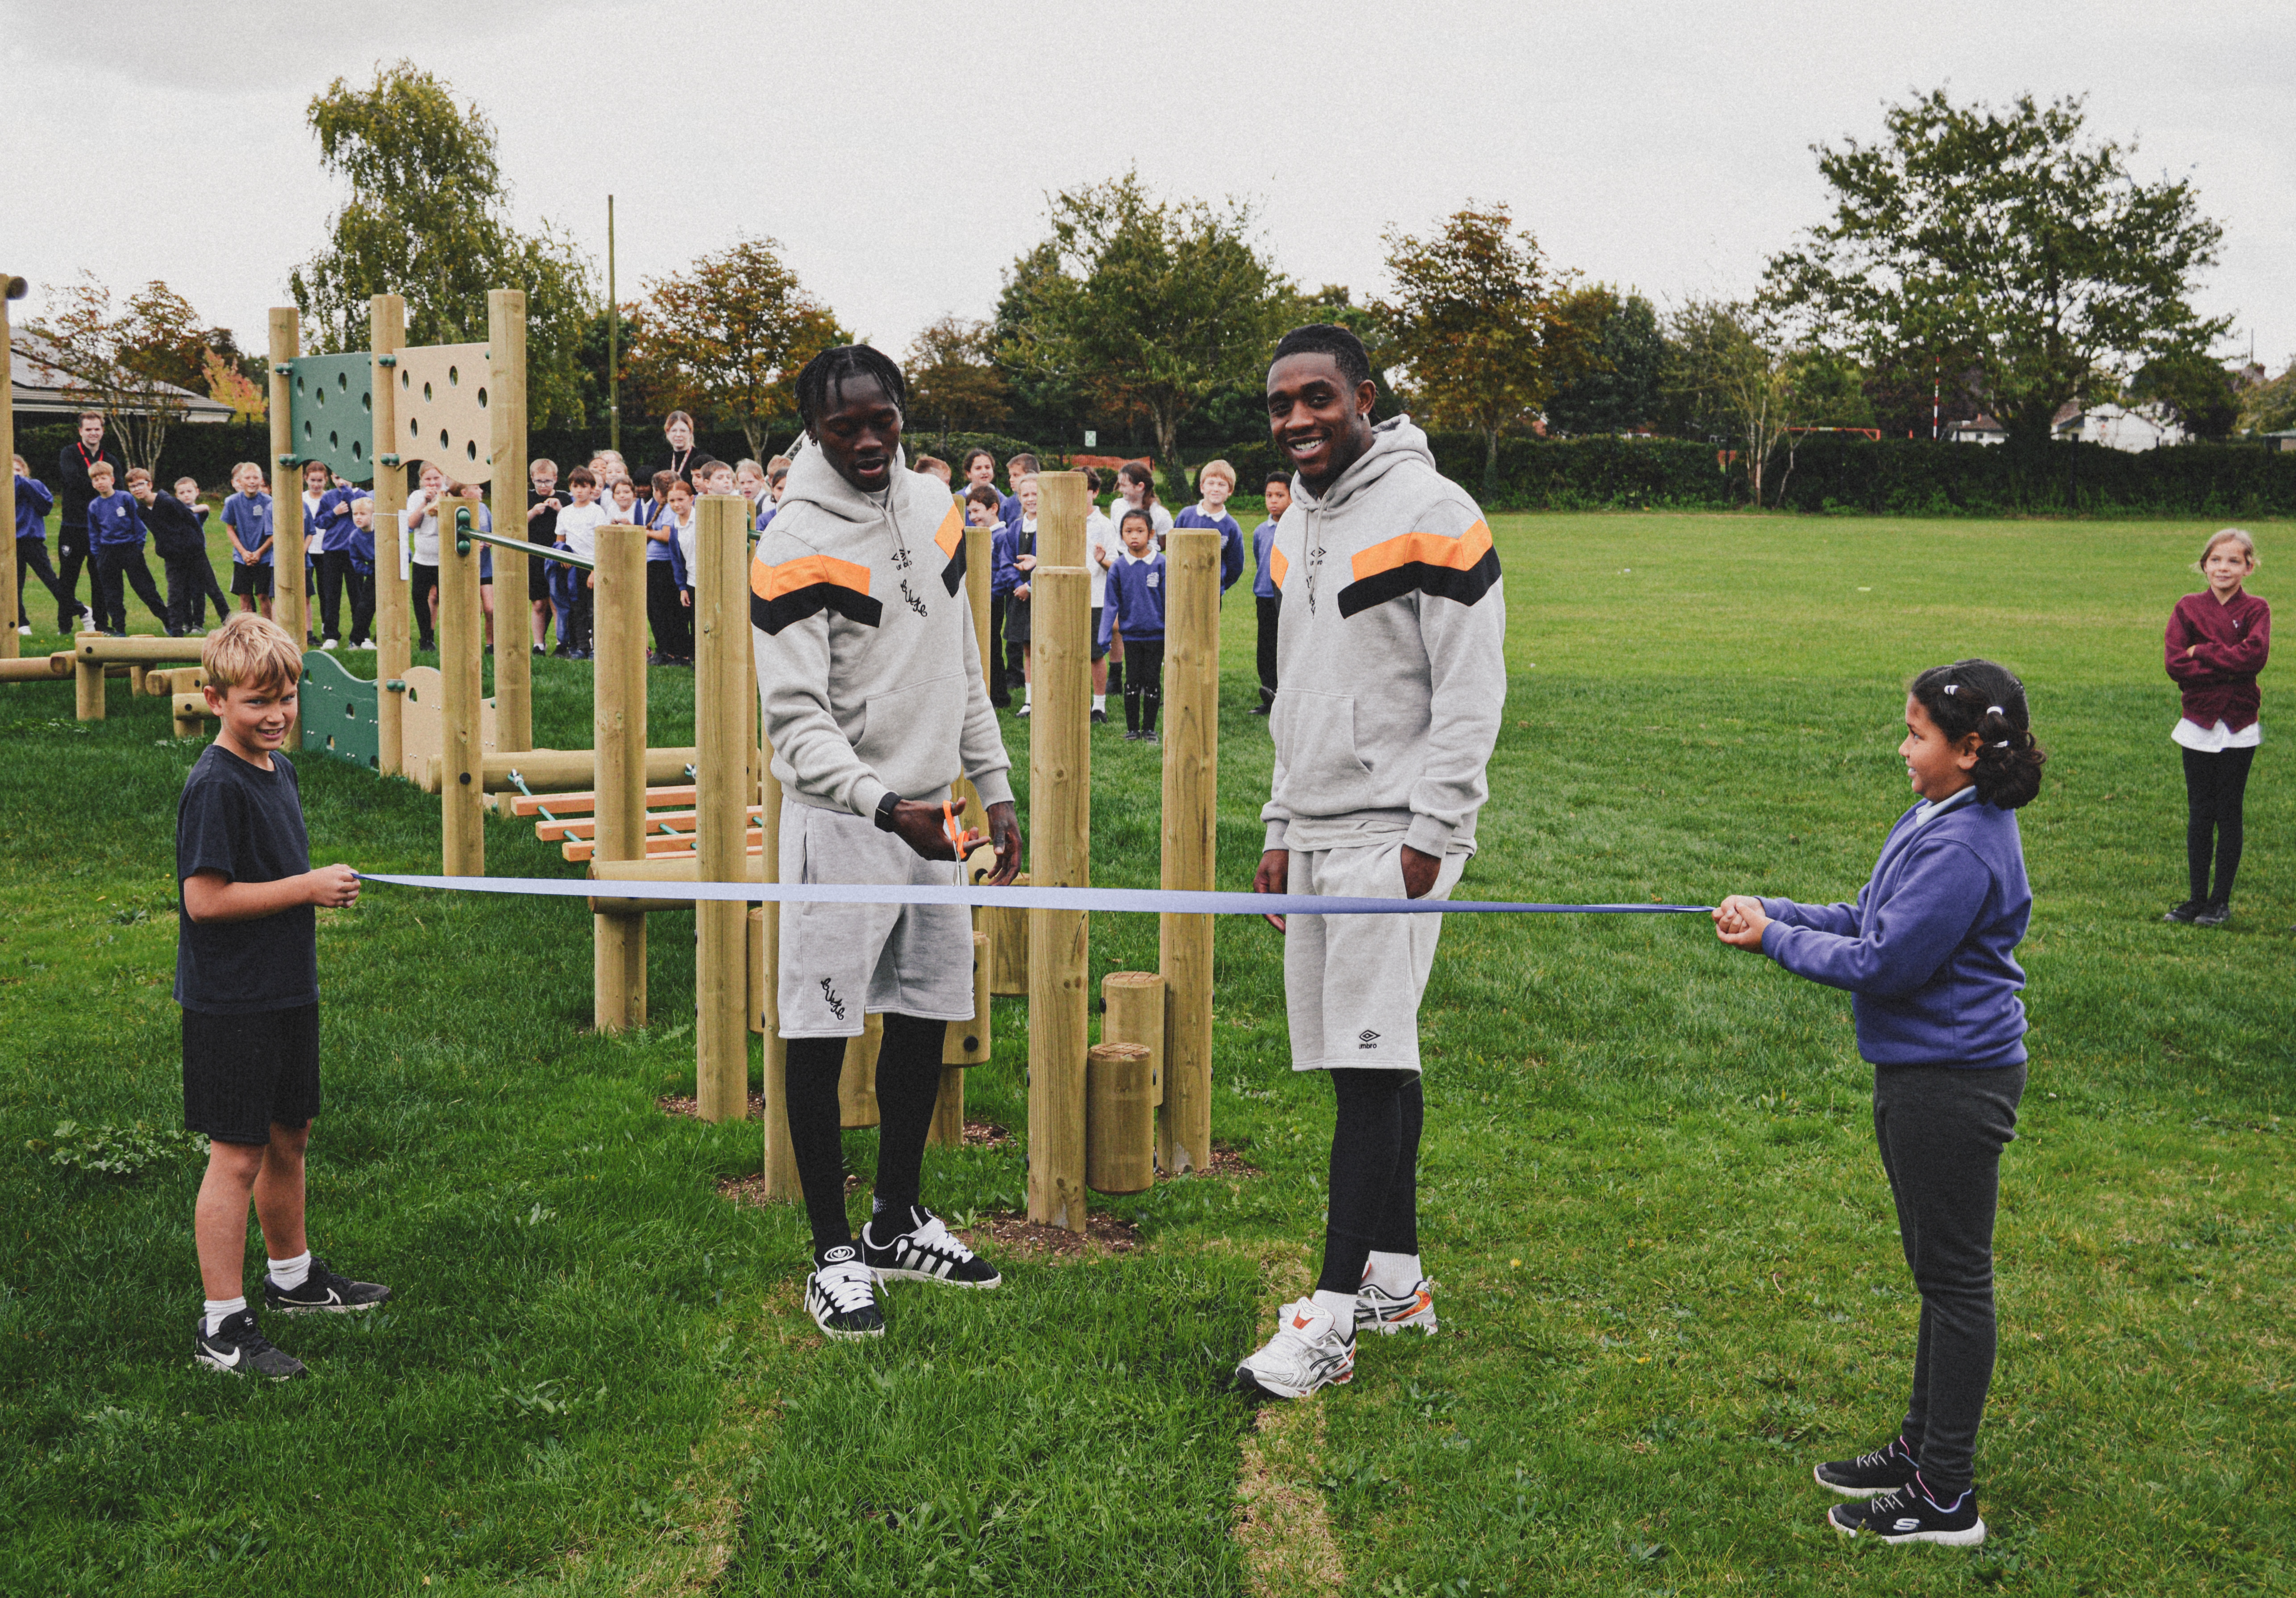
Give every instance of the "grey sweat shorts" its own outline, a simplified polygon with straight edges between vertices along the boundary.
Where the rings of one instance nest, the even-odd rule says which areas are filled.
[[[930,1020],[966,1020],[973,1015],[972,923],[964,906],[833,905],[784,903],[779,907],[779,1031],[783,1038],[860,1036],[865,1012],[894,1012]],[[956,863],[923,860],[896,834],[879,830],[871,819],[803,805],[784,797],[781,811],[779,865],[783,882],[955,886]]]
[[[1418,1012],[1439,938],[1441,915],[1294,915],[1287,917],[1284,982],[1294,1070],[1349,1068],[1420,1069]],[[1290,850],[1288,889],[1293,895],[1405,898],[1400,836],[1383,843],[1318,851]],[[1447,899],[1461,878],[1467,855],[1447,856],[1428,897]]]

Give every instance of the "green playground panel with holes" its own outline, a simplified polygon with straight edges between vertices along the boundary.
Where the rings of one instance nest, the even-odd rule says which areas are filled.
[[[364,351],[346,354],[298,356],[291,364],[289,378],[291,436],[297,462],[321,461],[343,479],[359,484],[373,480],[373,436],[372,357]]]
[[[332,654],[312,650],[304,655],[304,675],[300,688],[303,746],[379,770],[378,684],[353,676]]]

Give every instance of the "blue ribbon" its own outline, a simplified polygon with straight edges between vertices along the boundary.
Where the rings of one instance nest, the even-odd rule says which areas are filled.
[[[403,887],[538,897],[877,905],[936,905],[1052,910],[1234,915],[1496,914],[1673,914],[1710,913],[1712,906],[1673,904],[1566,904],[1356,897],[1243,892],[1020,886],[979,888],[953,885],[800,884],[748,882],[677,882],[359,873],[361,881]]]

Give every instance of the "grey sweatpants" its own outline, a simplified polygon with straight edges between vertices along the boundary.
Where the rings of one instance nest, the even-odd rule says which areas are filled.
[[[1974,1070],[1932,1065],[1876,1067],[1874,1111],[1877,1140],[1895,1203],[1903,1249],[1922,1299],[1911,1394],[1902,1434],[1931,1491],[1947,1503],[1972,1484],[1974,1446],[1995,1361],[1997,1343],[1992,1246],[2001,1151],[2012,1139],[2028,1069],[2022,1065]]]
[[[1439,937],[1441,915],[1300,915],[1287,916],[1284,984],[1294,1070],[1356,1068],[1419,1069],[1418,1012]],[[1290,850],[1287,885],[1289,893],[1378,898],[1405,898],[1400,835],[1383,843],[1318,851]],[[1447,899],[1464,871],[1465,854],[1446,856],[1428,898]]]
[[[783,1039],[859,1036],[867,1012],[893,1012],[931,1020],[966,1020],[974,1015],[971,914],[964,906],[782,904],[779,914],[779,1031]],[[871,819],[800,804],[785,797],[781,809],[779,865],[783,882],[955,886],[956,863],[922,859],[898,835],[880,830]]]

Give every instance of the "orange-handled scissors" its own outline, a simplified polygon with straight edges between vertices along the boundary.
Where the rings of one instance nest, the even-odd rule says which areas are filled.
[[[986,835],[974,830],[962,828],[956,815],[953,801],[944,801],[944,834],[953,847],[956,859],[962,863],[973,848],[987,841]]]

